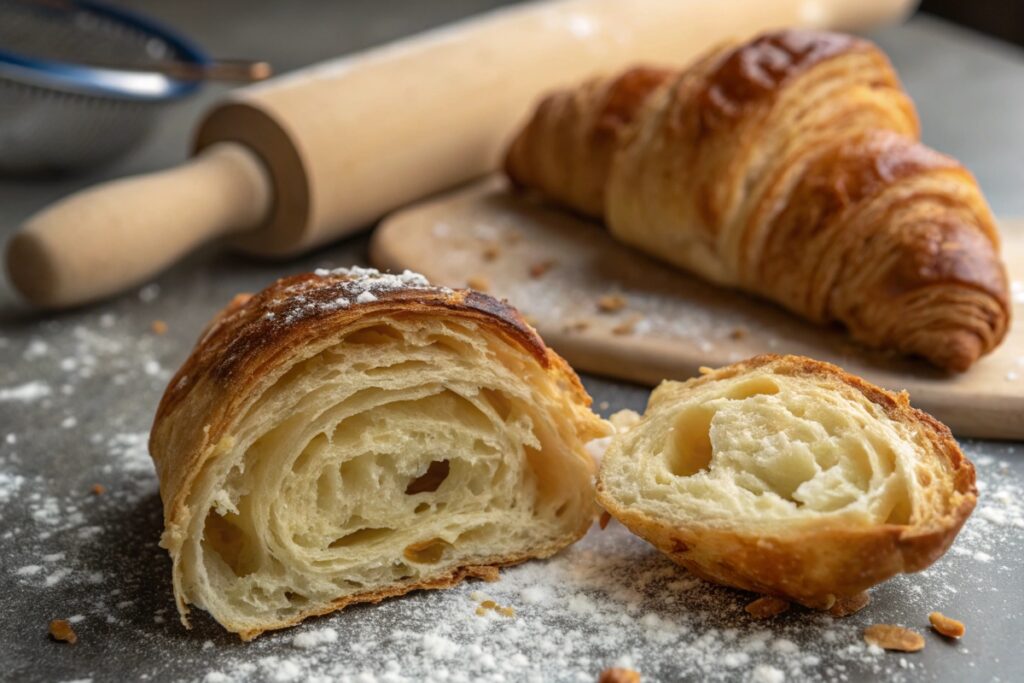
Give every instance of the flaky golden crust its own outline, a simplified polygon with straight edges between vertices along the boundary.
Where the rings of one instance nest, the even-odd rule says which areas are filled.
[[[766,297],[817,323],[839,322],[864,345],[922,356],[940,367],[961,372],[1002,341],[1009,324],[1008,282],[992,217],[974,178],[958,162],[920,145],[917,116],[886,57],[869,42],[848,35],[792,30],[766,34],[742,45],[719,47],[680,73],[642,67],[548,96],[513,142],[506,159],[506,172],[516,185],[531,188],[575,210],[604,219],[614,237],[713,281]],[[601,125],[610,100],[621,113],[614,126]]]
[[[209,323],[189,357],[170,382],[158,408],[148,445],[156,467],[164,509],[165,530],[162,544],[173,551],[176,599],[186,627],[188,607],[179,589],[180,565],[173,549],[180,546],[193,514],[205,514],[189,507],[189,495],[207,463],[215,461],[225,440],[230,441],[233,427],[246,406],[298,352],[327,347],[348,330],[380,321],[383,316],[424,315],[471,321],[500,336],[532,358],[569,398],[574,411],[563,416],[583,441],[605,434],[606,427],[589,409],[591,400],[571,367],[547,346],[517,310],[501,301],[474,291],[424,286],[375,290],[371,302],[357,303],[348,288],[350,280],[347,276],[305,274],[281,279],[256,295],[239,295]],[[385,588],[347,596],[326,607],[312,608],[288,619],[267,623],[256,629],[228,623],[223,624],[248,641],[263,632],[293,625],[310,616],[327,613],[358,602],[374,602],[414,590],[452,586],[468,576],[495,580],[498,567],[552,554],[586,534],[589,518],[569,536],[525,554],[490,557],[417,582],[398,582]],[[341,298],[352,301],[343,308],[332,304]]]
[[[713,582],[791,600],[813,608],[829,609],[837,599],[850,598],[897,574],[923,570],[946,552],[977,502],[974,466],[966,459],[948,428],[927,414],[911,407],[906,393],[895,394],[871,384],[830,364],[796,356],[765,355],[716,370],[687,382],[683,388],[696,389],[707,384],[764,369],[778,375],[813,377],[833,386],[853,389],[884,411],[885,415],[920,437],[925,445],[920,457],[944,459],[953,495],[946,508],[916,524],[879,524],[856,527],[839,523],[809,522],[781,533],[757,533],[717,522],[700,522],[677,526],[620,503],[606,486],[603,469],[597,483],[598,502],[624,525],[695,574]]]

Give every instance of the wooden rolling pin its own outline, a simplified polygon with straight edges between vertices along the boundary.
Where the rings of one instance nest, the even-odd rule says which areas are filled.
[[[553,86],[641,61],[681,64],[715,42],[788,24],[853,31],[902,17],[913,8],[913,0],[564,0],[535,3],[495,12],[353,56],[315,66],[234,92],[200,122],[193,159],[175,169],[111,182],[70,196],[32,216],[7,245],[7,265],[11,282],[30,304],[55,309],[99,299],[146,280],[204,242],[220,237],[242,251],[275,258],[294,255],[356,230],[398,206],[492,170],[508,137],[541,92]]]

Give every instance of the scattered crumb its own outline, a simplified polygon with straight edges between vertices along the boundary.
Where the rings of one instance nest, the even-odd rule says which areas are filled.
[[[515,615],[515,610],[511,607],[498,605],[493,599],[483,599],[475,611],[478,616],[485,616],[487,611],[490,610],[505,617],[510,618]]]
[[[705,375],[709,374],[714,371],[714,369],[707,366],[701,366],[697,369],[700,375]]]
[[[151,329],[154,334],[160,335],[164,335],[168,330],[168,326],[164,321],[160,320],[154,320],[151,325]]]
[[[482,256],[485,261],[491,262],[497,259],[500,254],[500,250],[497,244],[490,244],[483,249]]]
[[[860,611],[870,603],[870,595],[866,590],[853,596],[838,597],[829,609],[829,613],[835,617],[843,617],[848,616]]]
[[[925,640],[921,634],[911,629],[896,625],[888,624],[876,624],[866,628],[863,634],[864,640],[870,645],[874,645],[887,650],[906,652],[916,652],[922,650],[925,646]]]
[[[529,273],[530,277],[535,279],[543,276],[556,265],[557,261],[549,259],[535,263],[529,267]]]
[[[641,679],[639,672],[631,669],[614,667],[606,669],[599,675],[598,683],[640,683]]]
[[[567,323],[564,328],[564,331],[569,332],[580,332],[590,328],[590,321],[583,319],[578,319]]]
[[[611,519],[611,514],[607,511],[602,511],[602,512],[599,518],[599,528],[603,530],[607,527]]]
[[[620,336],[633,334],[637,324],[642,319],[638,316],[634,316],[618,324],[611,329],[612,333]]]
[[[610,407],[610,403],[608,401],[604,400],[603,399],[598,405],[599,410],[605,411],[606,410]]]
[[[939,612],[934,611],[929,614],[929,621],[933,629],[941,635],[951,638],[959,638],[963,636],[965,632],[965,627],[963,623],[955,619],[950,618]]]
[[[472,289],[483,292],[489,291],[490,287],[489,281],[486,277],[479,275],[475,275],[467,278],[467,286]]]
[[[68,620],[60,619],[53,619],[49,625],[49,633],[52,638],[57,641],[73,644],[77,642],[77,635]]]
[[[105,486],[99,483],[95,483],[90,488],[91,492],[95,495],[103,495],[107,490]]]
[[[737,340],[742,339],[746,337],[748,333],[746,329],[742,327],[736,327],[730,331],[729,335],[730,339]]]
[[[772,596],[763,596],[746,605],[745,611],[756,619],[765,619],[774,617],[785,612],[791,607],[788,601]]]
[[[623,296],[616,294],[612,295],[605,295],[600,297],[597,302],[597,306],[600,311],[608,313],[619,311],[626,307],[627,301]]]

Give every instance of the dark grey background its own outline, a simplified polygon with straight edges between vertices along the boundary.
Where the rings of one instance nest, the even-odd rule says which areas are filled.
[[[35,317],[16,306],[6,283],[0,283],[0,388],[40,379],[69,389],[34,405],[0,401],[0,472],[26,478],[13,500],[0,503],[0,677],[15,680],[189,678],[201,675],[221,658],[245,656],[245,648],[200,614],[195,632],[187,633],[176,624],[169,586],[169,561],[156,546],[162,514],[149,474],[138,463],[138,446],[117,445],[115,434],[145,432],[168,374],[184,359],[204,322],[236,292],[258,289],[279,276],[320,266],[366,263],[366,235],[335,244],[292,264],[267,264],[204,249],[156,280],[160,294],[145,302],[134,291],[110,302],[54,318]],[[1024,215],[1024,57],[1019,50],[927,17],[916,17],[907,26],[887,28],[872,35],[891,56],[921,112],[926,142],[961,159],[978,177],[997,215]],[[968,552],[946,556],[926,577],[901,579],[880,588],[858,623],[918,619],[929,603],[907,589],[915,584],[929,591],[954,582],[959,592],[943,597],[944,610],[969,622],[969,638],[954,647],[930,636],[927,650],[912,656],[917,668],[902,672],[895,657],[881,660],[881,669],[852,667],[847,673],[853,681],[901,675],[930,680],[1021,680],[1024,661],[1020,632],[1024,610],[1021,529],[973,527],[970,548],[984,547],[995,561],[976,562]],[[483,0],[449,0],[445,2],[156,2],[129,3],[188,33],[215,56],[266,58],[281,72],[440,24],[502,3]],[[220,92],[214,87],[169,111],[159,131],[128,159],[84,177],[49,180],[0,179],[0,238],[11,232],[27,215],[66,193],[107,178],[164,167],[186,158],[190,131],[198,115]],[[979,468],[983,482],[1020,487],[1024,477],[1021,449],[1011,444],[969,443],[970,454],[988,465]],[[56,549],[64,550],[78,577],[101,571],[102,581],[68,580],[48,589],[15,574],[17,569]],[[648,389],[587,376],[584,380],[604,414],[626,407],[642,410]],[[41,538],[33,513],[48,495],[64,502],[81,493],[80,510],[99,535],[85,537],[76,531],[74,510],[63,509],[50,537]],[[89,616],[78,628],[83,640],[74,647],[55,645],[44,634],[49,618],[76,613]],[[337,629],[357,628],[369,610],[352,610],[332,618]],[[62,359],[94,355],[93,371],[68,370]],[[97,349],[89,331],[99,331],[122,347]],[[287,648],[286,638],[261,640],[261,653]],[[32,341],[44,340],[51,349],[44,356],[25,355]],[[170,332],[157,337],[148,330],[153,319],[166,320]],[[97,480],[108,486],[109,495],[93,498],[86,491]],[[118,608],[110,588],[117,585],[129,606]],[[668,680],[674,671],[670,651],[660,672]],[[402,599],[408,604],[431,605],[429,595]],[[57,426],[69,415],[76,419],[72,429]],[[197,647],[206,638],[215,644],[210,651]],[[4,433],[16,434],[16,443],[3,442]],[[102,620],[102,614],[116,614],[113,624]],[[135,464],[120,469],[118,457]],[[615,653],[594,652],[597,661]]]

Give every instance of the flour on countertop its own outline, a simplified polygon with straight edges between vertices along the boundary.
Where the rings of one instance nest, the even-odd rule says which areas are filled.
[[[34,603],[61,604],[62,614],[39,613],[40,635],[51,617],[74,619],[78,653],[108,647],[110,642],[135,643],[161,653],[159,661],[140,660],[141,672],[151,679],[190,677],[211,683],[232,683],[251,680],[359,683],[509,682],[522,680],[593,681],[606,666],[625,666],[640,671],[645,682],[679,678],[767,683],[872,679],[911,680],[934,677],[919,658],[899,656],[864,645],[859,632],[867,623],[901,621],[926,633],[928,611],[941,610],[955,597],[998,588],[976,582],[977,572],[1012,577],[1019,571],[1024,523],[1024,479],[1012,472],[1008,460],[1020,456],[1012,445],[991,444],[983,455],[968,441],[964,449],[977,465],[981,495],[978,507],[947,556],[923,573],[896,578],[875,590],[876,601],[860,614],[842,620],[796,608],[772,622],[753,622],[742,609],[752,596],[706,583],[677,567],[614,521],[603,532],[595,526],[580,542],[552,558],[504,569],[497,583],[466,582],[451,590],[423,592],[369,606],[357,606],[245,644],[226,634],[198,609],[193,612],[195,631],[186,633],[178,622],[170,591],[170,561],[157,544],[163,516],[154,469],[147,451],[150,410],[141,418],[125,419],[117,407],[142,401],[155,408],[167,378],[146,371],[150,360],[164,370],[181,361],[168,353],[168,339],[129,329],[128,319],[105,313],[90,323],[60,327],[48,342],[32,338],[10,341],[7,352],[22,360],[16,370],[0,367],[1,391],[39,395],[35,399],[9,398],[0,409],[14,416],[0,444],[0,536],[4,543],[3,578]],[[55,430],[61,444],[74,435],[81,445],[60,455],[75,474],[65,488],[38,466],[37,452],[59,442],[49,440]],[[105,383],[130,386],[110,405],[94,406],[93,391]],[[514,617],[475,613],[482,598],[515,608]],[[972,627],[988,616],[968,609],[952,614]],[[38,379],[45,363],[63,378],[51,385]],[[976,657],[969,637],[955,647],[956,657]],[[928,648],[952,647],[928,633]],[[68,417],[75,419],[65,430],[52,428]],[[9,610],[11,595],[0,595],[0,606]],[[103,678],[98,671],[80,671],[77,676]],[[90,490],[97,482],[105,487],[101,495]]]
[[[52,391],[49,385],[41,381],[35,380],[11,387],[0,387],[0,402],[4,401],[33,402],[50,395]]]

